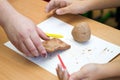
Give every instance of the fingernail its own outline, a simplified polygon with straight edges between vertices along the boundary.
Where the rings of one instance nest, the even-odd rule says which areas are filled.
[[[42,57],[47,58],[47,54],[46,50],[42,50],[41,55]]]
[[[47,54],[42,54],[41,56],[45,58],[47,58]]]

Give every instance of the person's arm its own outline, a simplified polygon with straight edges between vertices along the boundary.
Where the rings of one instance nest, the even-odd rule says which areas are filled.
[[[93,63],[89,64],[88,64],[84,66],[78,71],[71,74],[69,78],[68,73],[65,69],[64,71],[60,65],[58,65],[57,69],[56,69],[59,80],[99,80],[109,78],[116,77],[120,77],[120,61],[115,61],[113,62],[112,62],[104,64],[91,64]]]
[[[109,78],[116,77],[120,77],[120,69],[119,71],[120,66],[120,62],[119,61],[115,61],[113,62],[112,62],[104,64],[88,64],[82,67],[79,71],[74,73],[71,75],[69,80],[79,80],[83,79],[92,80],[99,80]]]
[[[4,25],[6,19],[7,20],[6,18],[8,17],[9,14],[11,16],[11,13],[13,13],[13,10],[15,13],[16,11],[14,11],[14,9],[11,10],[11,6],[8,6],[7,0],[0,0],[0,25]],[[11,11],[11,12],[10,12]]]
[[[120,6],[120,0],[51,0],[46,7],[46,12],[49,12],[53,10],[57,10],[54,12],[59,15],[68,14],[68,13],[73,14],[81,14],[86,13],[86,12],[91,10],[102,9],[107,8],[116,7]]]
[[[101,9],[110,8],[119,7],[120,5],[120,0],[91,0],[89,2],[91,1],[90,8],[89,10],[96,10],[97,8],[97,10]]]
[[[7,0],[1,0],[0,3],[0,24],[6,33],[9,39],[15,47],[26,55],[29,56],[33,57],[34,56],[41,56],[39,55],[43,56],[47,55],[47,53],[45,49],[42,44],[41,40],[39,39],[41,38],[47,40],[45,39],[49,39],[40,29],[39,30],[37,26],[36,28],[36,25],[32,22],[34,21],[32,21],[18,12],[11,6]]]
[[[104,75],[105,78],[110,77],[120,77],[120,60],[118,60],[111,62],[103,65],[103,67],[101,64],[101,74],[103,70],[104,71],[105,71],[103,75]]]

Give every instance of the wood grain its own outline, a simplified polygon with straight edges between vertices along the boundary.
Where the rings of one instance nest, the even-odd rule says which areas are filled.
[[[42,68],[29,61],[23,57],[17,54],[13,51],[10,49],[9,49],[2,44],[7,41],[8,41],[7,37],[5,33],[1,27],[0,30],[0,80],[58,80],[58,78],[52,74],[48,72]],[[84,21],[89,23],[92,33],[92,34],[110,42],[120,46],[120,31],[111,27],[100,23],[90,19],[83,17],[79,15],[72,15],[68,14],[68,15],[59,16],[55,15],[54,16],[74,26],[79,23]],[[52,13],[48,14],[49,13],[45,13],[45,6],[47,3],[41,0],[9,0],[9,1],[13,6],[18,11],[24,15],[28,17],[35,22],[36,25],[51,16]],[[118,56],[118,57],[113,60],[120,60],[120,56]]]

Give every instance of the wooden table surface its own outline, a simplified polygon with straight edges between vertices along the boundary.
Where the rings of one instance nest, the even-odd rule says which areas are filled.
[[[0,26],[0,80],[58,80],[57,77],[38,66],[21,56],[15,53],[15,52],[8,48],[3,45],[6,41],[8,41],[7,37],[2,28]],[[56,17],[74,26],[75,25],[79,23],[84,21],[89,23],[91,30],[92,34],[105,40],[120,46],[120,31],[111,27],[100,23],[90,19],[83,17],[79,15],[65,15],[61,16],[53,15]],[[9,0],[9,1],[16,9],[17,10],[24,15],[28,17],[36,23],[36,25],[51,16],[51,14],[45,13],[45,6],[47,3],[41,0]],[[119,60],[120,60],[120,56],[118,56],[112,61]]]

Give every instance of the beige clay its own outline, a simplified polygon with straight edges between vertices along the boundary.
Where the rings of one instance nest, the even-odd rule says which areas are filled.
[[[72,31],[72,35],[75,41],[81,42],[85,42],[89,40],[91,35],[91,31],[88,24],[89,23],[83,22],[79,24],[74,27]]]

